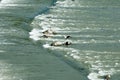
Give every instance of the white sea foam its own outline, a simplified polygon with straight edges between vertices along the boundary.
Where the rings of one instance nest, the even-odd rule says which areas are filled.
[[[45,48],[49,48],[52,47],[48,44],[44,44],[43,47]]]
[[[66,0],[64,1],[59,1],[55,2],[58,4],[55,6],[66,7],[74,7],[78,6],[82,7],[79,3],[78,5],[79,2],[78,1]]]
[[[41,36],[43,35],[39,33],[42,31],[38,29],[34,29],[30,32],[29,33],[30,36],[29,37],[34,40],[36,40],[34,41],[40,40],[40,36]]]
[[[114,55],[119,55],[119,52],[113,52],[94,50],[89,49],[89,48],[85,50],[79,49],[81,48],[75,49],[76,45],[85,44],[94,44],[115,43],[119,43],[120,41],[118,40],[110,39],[113,38],[114,38],[114,36],[108,35],[109,36],[98,34],[99,35],[93,34],[89,34],[95,32],[100,31],[103,29],[96,27],[83,27],[83,26],[78,28],[78,27],[75,26],[74,23],[76,20],[68,19],[72,16],[68,15],[65,14],[70,12],[70,9],[61,9],[61,7],[80,7],[80,3],[79,5],[76,5],[79,0],[75,0],[75,2],[73,2],[70,0],[66,0],[64,1],[57,1],[56,6],[53,7],[51,13],[56,13],[54,14],[44,14],[40,15],[35,18],[35,20],[37,21],[33,22],[34,26],[37,26],[41,28],[41,29],[34,30],[35,28],[30,32],[30,36],[35,40],[44,40],[45,42],[46,43],[42,46],[45,48],[48,48],[52,50],[64,51],[66,53],[64,54],[68,59],[68,57],[74,59],[79,62],[83,62],[90,65],[89,70],[90,70],[90,74],[88,76],[89,79],[92,80],[104,80],[104,79],[100,77],[106,75],[110,74],[111,75],[119,71],[120,71],[118,66],[120,65],[119,60],[119,58]],[[65,39],[58,38],[61,37],[65,35],[70,35],[68,34],[72,34],[73,37],[70,38],[69,41],[72,42],[73,46],[68,47],[64,46],[50,46],[51,43],[55,41],[65,41]],[[50,38],[43,38],[39,37],[42,30],[46,30],[48,29],[51,28],[55,31],[59,33],[55,35],[54,35]],[[80,25],[82,23],[77,23],[81,21],[78,21],[76,24]],[[95,26],[97,25],[93,24],[96,22],[91,22],[94,23],[90,25]],[[109,28],[104,28],[104,30],[109,30]],[[63,24],[68,24],[71,26],[67,26]],[[115,60],[113,62],[111,59],[111,58]],[[54,37],[58,37],[57,38],[54,39]],[[85,33],[87,33],[88,31],[88,34],[84,34]],[[96,38],[100,38],[100,39],[96,39]],[[103,40],[100,40],[102,39],[103,37]],[[62,15],[60,14],[63,13]],[[85,39],[88,38],[90,39]]]
[[[100,75],[96,73],[92,72],[94,73],[90,73],[88,76],[89,79],[92,80],[103,80],[105,79],[100,79],[99,77]]]

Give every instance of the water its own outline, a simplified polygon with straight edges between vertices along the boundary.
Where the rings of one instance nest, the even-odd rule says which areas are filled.
[[[72,79],[79,80],[104,80],[102,76],[110,74],[111,76],[111,80],[119,80],[120,70],[120,56],[119,58],[120,52],[120,27],[119,29],[120,21],[120,0],[101,0],[103,1],[95,0],[77,0],[73,1],[69,0],[59,0],[53,4],[54,0],[29,0],[31,1],[25,0],[1,0],[0,5],[0,80],[74,80]],[[49,38],[42,37],[42,31],[50,28],[58,34],[53,35]],[[62,41],[60,42],[69,41],[73,43],[68,46],[50,46],[48,45],[55,41]],[[65,35],[69,35],[72,37],[68,39],[64,38]]]

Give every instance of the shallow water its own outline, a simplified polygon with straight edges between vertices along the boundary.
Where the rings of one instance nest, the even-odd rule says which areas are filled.
[[[119,80],[120,70],[120,48],[119,50],[120,44],[120,30],[119,26],[120,22],[119,16],[120,17],[120,0],[101,0],[103,1],[95,0],[77,0],[73,1],[69,0],[59,0],[53,4],[53,0],[44,1],[46,0],[32,0],[28,1],[24,0],[2,0],[0,3],[0,66],[1,70],[0,77],[1,80],[42,80],[74,80],[72,79],[79,80],[104,80],[102,76],[110,74],[111,76],[111,80]],[[55,41],[62,41],[60,42],[69,41],[73,43],[68,46],[50,46],[48,45]],[[42,37],[42,31],[47,29],[51,29],[57,33],[56,35],[50,35],[50,38],[46,38]],[[72,36],[68,39],[63,38],[66,34]]]

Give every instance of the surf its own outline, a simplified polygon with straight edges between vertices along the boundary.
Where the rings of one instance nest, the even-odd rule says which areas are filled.
[[[111,33],[113,32],[117,33],[119,31],[119,27],[114,27],[114,30],[111,23],[111,18],[107,16],[105,17],[107,18],[101,17],[100,18],[97,14],[99,14],[99,11],[103,11],[103,16],[107,14],[108,14],[110,17],[112,12],[107,9],[105,4],[107,4],[107,0],[103,5],[101,1],[101,3],[97,3],[97,1],[94,3],[88,1],[87,5],[84,1],[74,0],[76,1],[66,0],[64,1],[58,0],[55,5],[55,6],[50,7],[50,9],[47,13],[36,16],[31,25],[33,28],[29,34],[30,35],[29,37],[35,41],[42,41],[42,42],[43,47],[47,50],[52,50],[53,54],[59,57],[65,62],[67,63],[75,69],[79,71],[84,70],[82,71],[86,71],[84,76],[88,77],[88,79],[93,80],[104,80],[104,77],[101,76],[109,75],[113,76],[118,73],[119,75],[119,68],[120,70],[119,63],[119,59],[117,56],[119,51],[117,47],[119,45],[113,47],[113,45],[119,44],[119,39],[114,35]],[[67,46],[50,46],[50,44],[55,41],[68,41],[72,42],[72,44],[66,47]],[[42,37],[43,34],[42,31],[45,30],[52,28],[57,34],[50,36],[52,37],[46,38]],[[67,39],[63,37],[70,34],[71,38]],[[115,61],[111,64],[112,59],[113,60]],[[116,6],[113,3],[112,7]],[[109,2],[108,6],[111,6]],[[81,65],[85,67],[81,68]],[[112,23],[117,23],[115,22],[114,22]],[[103,22],[105,21],[106,23]],[[109,46],[106,45],[111,45]]]

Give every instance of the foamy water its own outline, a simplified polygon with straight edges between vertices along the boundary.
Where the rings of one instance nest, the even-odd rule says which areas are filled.
[[[101,15],[97,12],[97,9],[94,10],[94,8],[99,8],[105,7],[105,5],[101,6],[94,4],[96,5],[88,5],[84,6],[85,3],[81,3],[83,2],[78,0],[73,1],[69,0],[64,0],[66,1],[57,1],[55,6],[52,6],[50,10],[47,14],[43,14],[36,17],[32,23],[31,26],[33,26],[33,30],[29,33],[31,38],[36,41],[44,41],[43,43],[43,47],[46,48],[48,48],[54,51],[54,50],[63,51],[65,52],[64,57],[67,58],[71,58],[75,60],[80,63],[83,63],[89,68],[90,72],[88,76],[89,79],[92,80],[105,80],[100,76],[109,75],[113,75],[117,73],[120,73],[120,65],[119,50],[117,49],[119,46],[115,49],[112,50],[113,46],[117,44],[119,45],[120,43],[119,38],[120,40],[120,36],[115,34],[119,33],[119,27],[110,27],[114,24],[110,24],[110,22],[111,18],[107,17],[108,19],[108,24],[103,22],[102,20],[104,20],[106,23],[106,18],[100,17],[99,18],[94,20],[94,15],[97,16],[97,14]],[[51,43],[55,41],[69,41],[73,43],[67,47],[65,46],[50,46]],[[50,35],[52,36],[49,38],[39,37],[44,34],[42,32],[42,31],[48,29],[50,28],[58,34],[54,35]],[[72,37],[68,39],[66,39],[64,37],[65,35],[69,35]],[[101,13],[104,17],[105,12]],[[93,11],[87,11],[89,8]],[[93,18],[92,21],[91,20],[90,22],[91,18]],[[101,24],[99,23],[103,23],[103,25]],[[113,34],[111,33],[114,32]]]

